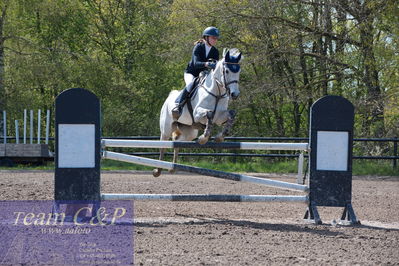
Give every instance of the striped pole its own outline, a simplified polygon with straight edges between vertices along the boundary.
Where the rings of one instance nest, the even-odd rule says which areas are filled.
[[[297,202],[308,203],[308,197],[306,196],[275,195],[232,195],[210,194],[121,194],[105,193],[101,195],[101,200],[141,200],[164,201],[200,201],[223,202]]]
[[[103,151],[103,158],[110,159],[143,165],[153,167],[166,169],[171,170],[178,170],[188,172],[225,179],[237,181],[253,183],[260,184],[272,187],[276,187],[280,188],[305,192],[309,190],[308,186],[297,184],[291,183],[269,179],[255,177],[239,174],[229,173],[221,171],[202,168],[173,163],[169,162],[146,158],[136,156],[113,152],[107,151]]]
[[[200,144],[194,141],[162,141],[140,140],[132,140],[110,139],[102,139],[102,146],[105,147],[145,148],[201,148],[224,149],[230,149],[253,150],[308,150],[309,143],[278,143],[256,142],[223,142],[219,143],[213,142],[209,142],[203,145]]]

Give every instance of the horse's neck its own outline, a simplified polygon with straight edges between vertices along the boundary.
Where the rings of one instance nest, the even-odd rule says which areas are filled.
[[[223,85],[222,82],[222,70],[223,72],[222,66],[219,65],[215,70],[216,71],[212,71],[207,75],[205,80],[200,89],[200,91],[196,96],[194,99],[193,104],[196,105],[198,104],[202,106],[214,105],[217,100],[217,96],[221,96],[225,94],[226,90]]]
[[[214,73],[212,72],[210,72],[206,77],[204,84],[203,84],[205,88],[209,91],[213,91],[213,87],[214,88],[216,83],[214,79]]]
[[[219,85],[218,82],[222,82],[221,79],[222,76],[220,67],[215,70],[216,71],[211,71],[206,78],[205,82],[204,83],[204,87],[210,92],[216,95],[222,94],[225,92],[219,91],[221,88],[222,87],[220,83]]]

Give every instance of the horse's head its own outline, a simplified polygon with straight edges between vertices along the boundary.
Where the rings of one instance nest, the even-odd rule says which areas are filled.
[[[224,84],[229,95],[233,100],[237,99],[240,94],[238,82],[241,69],[240,64],[241,57],[242,57],[240,52],[236,49],[231,49],[233,50],[229,50],[224,54],[223,67],[223,74]]]

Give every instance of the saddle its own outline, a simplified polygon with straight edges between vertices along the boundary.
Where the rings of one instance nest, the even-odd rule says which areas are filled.
[[[206,77],[209,73],[209,71],[202,71],[199,76],[194,79],[193,86],[188,95],[184,104],[187,104],[187,107],[191,117],[193,126],[200,128],[198,129],[203,129],[204,127],[204,125],[200,124],[194,122],[193,109],[193,107],[191,101],[196,95],[198,91],[198,89],[205,81]]]
[[[209,71],[202,71],[199,76],[195,78],[193,83],[192,88],[189,93],[187,97],[187,101],[188,101],[193,98],[194,98],[198,90],[199,85],[202,85],[204,82],[206,78],[206,77],[209,73]]]

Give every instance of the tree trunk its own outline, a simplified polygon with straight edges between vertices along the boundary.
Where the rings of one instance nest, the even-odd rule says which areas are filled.
[[[338,40],[336,41],[335,56],[339,58],[344,55],[344,48],[345,44],[344,39],[345,38],[347,34],[346,21],[346,14],[342,9],[338,9],[337,12],[337,28]],[[343,75],[342,71],[339,66],[335,66],[334,68],[336,73],[336,81],[334,84],[334,92],[339,95],[342,95],[343,91]]]
[[[126,22],[124,23],[125,27],[126,38],[125,43],[126,54],[124,59],[125,63],[125,68],[124,66],[125,73],[128,77],[132,74],[134,61],[134,7],[134,2],[131,0],[126,0],[125,5]]]
[[[279,54],[275,52],[276,48],[273,42],[272,33],[269,22],[265,21],[264,23],[265,27],[266,36],[269,41],[267,44],[266,54],[268,55],[273,78],[283,81],[284,79],[284,65],[282,64],[282,60]],[[280,93],[276,94],[270,96],[272,105],[270,108],[275,118],[277,131],[276,134],[280,136],[284,136],[285,134],[284,120],[284,116],[282,112],[284,101],[283,97],[280,96]]]
[[[297,37],[297,43],[299,50],[300,55],[299,56],[299,63],[301,67],[302,76],[302,80],[304,89],[303,92],[308,99],[312,99],[312,87],[310,86],[309,79],[308,69],[305,56],[304,55],[303,38],[301,33],[299,33]],[[295,128],[299,128],[295,130],[297,131],[295,136],[299,136],[299,134],[301,118],[302,111],[299,110],[299,106],[294,106],[298,108],[297,115],[296,117],[295,115],[295,123],[299,123],[298,124],[298,126],[295,124]]]
[[[2,7],[0,21],[0,110],[4,110],[6,102],[5,101],[5,78],[4,51],[4,45],[5,41],[4,30],[4,24],[6,17],[7,9],[8,5],[8,1],[6,1]]]
[[[367,91],[366,103],[368,107],[368,114],[369,118],[366,118],[366,132],[369,132],[375,136],[383,136],[385,132],[384,127],[384,103],[379,82],[376,58],[375,58],[373,46],[374,43],[373,38],[373,22],[374,18],[368,15],[360,26],[360,38],[362,45],[362,50],[361,48],[364,70],[363,81],[366,87]],[[372,124],[375,127],[372,131]]]

